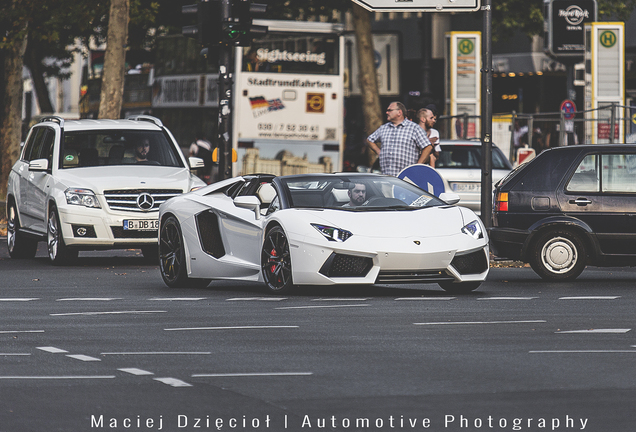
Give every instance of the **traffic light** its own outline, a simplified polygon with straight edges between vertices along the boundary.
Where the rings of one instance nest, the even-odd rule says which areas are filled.
[[[267,4],[252,3],[251,0],[232,0],[232,18],[230,22],[224,30],[224,36],[227,42],[239,46],[250,46],[254,38],[265,35],[268,29],[267,26],[253,25],[253,15],[258,14],[262,14],[266,12],[267,8]]]
[[[207,47],[217,45],[223,42],[222,29],[221,20],[222,22],[221,4],[219,0],[203,0],[196,4],[182,6],[182,19],[190,24],[182,26],[182,35],[197,39],[200,45]]]

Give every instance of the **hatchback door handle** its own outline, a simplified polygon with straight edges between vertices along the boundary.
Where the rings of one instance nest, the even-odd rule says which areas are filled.
[[[579,206],[585,206],[592,203],[593,202],[585,198],[578,198],[575,200],[570,200],[569,203],[571,204],[575,204]]]

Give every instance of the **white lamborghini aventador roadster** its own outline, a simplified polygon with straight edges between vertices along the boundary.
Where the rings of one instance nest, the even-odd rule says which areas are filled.
[[[159,250],[161,275],[168,287],[205,286],[213,279],[261,281],[273,292],[282,293],[301,285],[427,283],[436,283],[449,292],[466,292],[474,290],[485,280],[489,270],[489,248],[485,227],[473,210],[453,205],[460,199],[455,194],[443,194],[438,198],[409,183],[394,177],[372,174],[341,173],[296,175],[276,177],[271,175],[247,175],[225,180],[169,200],[160,206]]]

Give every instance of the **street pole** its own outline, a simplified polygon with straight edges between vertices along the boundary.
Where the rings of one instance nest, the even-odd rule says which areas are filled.
[[[482,124],[482,164],[481,187],[481,217],[486,228],[492,227],[492,113],[492,75],[493,71],[492,64],[492,0],[483,0],[482,5],[482,11],[484,12],[483,21],[482,68],[482,98],[481,120]]]
[[[231,128],[232,112],[233,60],[232,62],[234,45],[222,43],[219,48],[219,69],[218,92],[219,101],[218,108],[218,128],[217,141],[219,168],[219,180],[227,179],[232,177],[232,144],[231,139],[232,133]],[[230,0],[221,0],[221,10],[223,23],[228,23],[231,18],[231,5]]]

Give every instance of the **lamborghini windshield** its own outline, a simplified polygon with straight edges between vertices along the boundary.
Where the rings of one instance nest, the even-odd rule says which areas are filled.
[[[447,204],[434,196],[414,185],[394,177],[377,175],[358,175],[334,174],[332,175],[319,175],[293,176],[281,179],[288,191],[288,199],[292,208],[340,209],[349,211],[386,210],[410,210]]]

